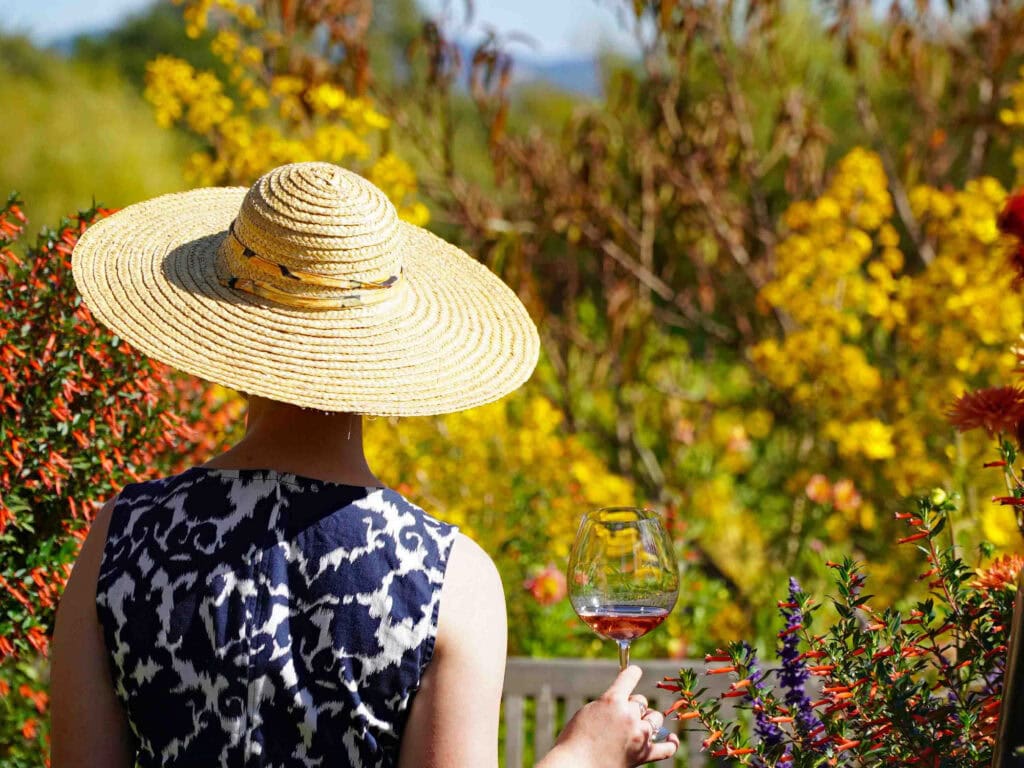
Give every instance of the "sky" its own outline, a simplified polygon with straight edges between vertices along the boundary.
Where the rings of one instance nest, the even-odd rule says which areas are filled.
[[[540,59],[586,56],[608,46],[624,50],[631,48],[628,34],[623,32],[617,18],[617,8],[624,4],[615,0],[473,0],[474,15],[466,37],[476,37],[487,27],[504,34],[518,31],[532,39],[532,45],[523,45],[523,52]],[[27,34],[40,44],[47,44],[78,33],[101,30],[116,25],[119,20],[148,6],[154,0],[1,0],[5,31]],[[458,27],[464,24],[465,18],[465,0],[418,0],[425,12],[436,15],[446,10]]]

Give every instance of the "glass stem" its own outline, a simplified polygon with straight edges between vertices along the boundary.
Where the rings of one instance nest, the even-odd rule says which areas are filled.
[[[629,665],[630,651],[630,641],[626,640],[621,640],[616,642],[618,643],[619,656],[620,670],[624,670]]]

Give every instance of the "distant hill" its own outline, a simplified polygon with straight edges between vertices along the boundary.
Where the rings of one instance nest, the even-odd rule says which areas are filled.
[[[513,73],[513,85],[524,85],[542,83],[571,94],[597,99],[603,95],[603,90],[598,59],[591,56],[584,56],[557,58],[546,58],[535,57],[523,52],[521,48],[513,48],[510,52],[514,60]],[[462,41],[457,43],[464,62],[469,62],[476,46],[473,42]]]
[[[542,83],[571,94],[591,98],[600,98],[603,94],[603,89],[599,63],[596,57],[539,58],[525,54],[520,50],[514,50],[513,85],[522,85]],[[155,22],[152,16],[171,15],[171,9],[159,8],[163,13],[151,12],[150,17],[133,18],[121,26],[53,40],[47,47],[63,56],[69,56],[77,52],[82,53],[93,47],[101,47],[108,35],[139,36],[136,28]],[[464,61],[469,61],[475,46],[467,41],[458,44]],[[195,46],[193,41],[175,41],[184,44]],[[158,21],[166,22],[159,27],[166,26],[167,19],[162,18]],[[124,48],[124,41],[119,41],[120,47]],[[133,71],[128,76],[135,75],[141,74]]]
[[[513,82],[520,83],[543,82],[561,90],[587,97],[598,98],[604,95],[598,62],[595,58],[575,58],[534,60],[524,57],[515,57]]]

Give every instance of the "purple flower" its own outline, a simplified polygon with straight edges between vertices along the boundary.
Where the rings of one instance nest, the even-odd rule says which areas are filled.
[[[748,690],[750,694],[752,707],[755,717],[755,731],[764,745],[771,747],[782,743],[784,736],[782,731],[776,723],[771,722],[770,715],[766,712],[761,693],[760,683],[764,677],[764,673],[757,664],[756,649],[744,642],[742,646],[745,653],[744,663],[748,671],[748,677],[751,682]]]
[[[781,634],[782,642],[778,654],[782,664],[779,673],[780,684],[785,690],[785,702],[793,709],[797,730],[802,734],[808,734],[821,726],[821,722],[814,713],[810,699],[806,694],[805,685],[809,675],[804,662],[800,657],[799,644],[799,628],[804,621],[800,607],[801,588],[796,579],[791,577],[789,584],[789,601],[779,610],[786,621],[786,629]]]

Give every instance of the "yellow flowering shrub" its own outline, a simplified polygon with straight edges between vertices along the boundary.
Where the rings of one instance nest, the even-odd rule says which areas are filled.
[[[296,37],[311,30],[296,30],[294,18],[258,12],[254,5],[236,0],[173,0],[182,7],[188,35],[196,38],[213,26],[217,29],[209,46],[227,74],[223,80],[213,72],[196,70],[190,63],[173,56],[159,56],[147,65],[145,96],[153,106],[158,123],[164,127],[179,126],[199,139],[202,147],[191,154],[185,168],[188,181],[198,186],[249,184],[262,173],[281,164],[313,160],[329,161],[348,167],[370,178],[390,196],[403,220],[422,225],[428,220],[428,209],[418,200],[415,174],[406,162],[386,149],[385,135],[390,123],[368,98],[351,93],[341,82],[342,76],[326,57],[296,57],[303,47]]]
[[[581,516],[590,509],[619,504],[647,503],[631,481],[610,471],[598,455],[566,429],[562,412],[549,400],[529,387],[496,403],[443,417],[395,420],[371,419],[366,421],[367,459],[380,478],[434,515],[458,526],[493,557],[502,575],[508,605],[510,654],[613,656],[613,645],[598,638],[575,616],[565,594],[563,572]],[[675,612],[664,628],[637,646],[640,655],[685,655],[695,637],[703,643],[722,641],[743,624],[743,617],[734,615],[722,586],[685,567],[689,553],[684,546],[682,599],[691,613]],[[683,529],[675,530],[677,542],[685,540]],[[675,513],[666,513],[670,528]]]
[[[540,602],[530,592],[537,574],[551,569],[562,574],[581,515],[592,508],[636,502],[636,490],[629,481],[608,471],[600,459],[564,427],[562,413],[545,397],[527,391],[477,409],[435,418],[366,421],[367,458],[382,479],[436,516],[459,526],[495,559],[503,578],[510,614],[510,652],[553,651],[563,644],[565,653],[580,651],[580,640],[591,653],[601,652],[602,646],[574,616],[562,588],[560,594]]]
[[[519,542],[541,531],[548,544],[540,552],[521,552],[521,556],[566,560],[581,515],[591,508],[635,502],[635,489],[629,481],[609,472],[602,462],[573,435],[564,432],[562,414],[549,400],[537,395],[510,398],[468,411],[431,419],[402,420],[393,431],[386,420],[370,420],[367,433],[368,459],[395,486],[407,487],[426,509],[457,525],[492,554],[517,550]]]
[[[1024,324],[1021,301],[1010,300],[1012,275],[995,222],[1008,191],[995,179],[986,177],[967,182],[962,189],[911,188],[910,206],[935,254],[928,264],[909,257],[897,224],[882,162],[873,152],[856,148],[840,161],[829,184],[819,199],[792,203],[783,218],[784,235],[776,251],[775,277],[761,290],[759,301],[788,321],[789,332],[760,342],[749,351],[757,369],[796,406],[816,449],[814,461],[838,463],[860,490],[876,499],[891,498],[893,502],[922,488],[947,482],[951,457],[964,466],[980,466],[981,443],[961,441],[962,454],[950,456],[942,449],[953,435],[943,416],[953,398],[967,389],[1003,381],[1016,366],[1011,349]],[[836,537],[875,523],[875,510],[866,504],[842,524],[829,526]]]

